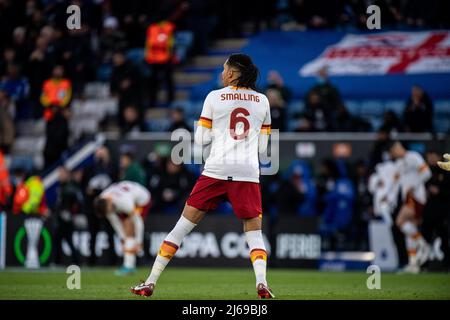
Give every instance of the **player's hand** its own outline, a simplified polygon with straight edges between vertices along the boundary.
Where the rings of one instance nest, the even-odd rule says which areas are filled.
[[[440,168],[447,171],[450,171],[450,154],[445,154],[444,153],[443,158],[447,160],[445,161],[438,161],[437,163]]]

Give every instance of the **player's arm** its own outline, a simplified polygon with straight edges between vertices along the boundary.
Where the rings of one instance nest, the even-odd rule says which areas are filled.
[[[265,118],[262,125],[258,140],[258,149],[259,153],[263,153],[266,151],[271,131],[271,125],[270,106],[267,100],[267,108]]]
[[[120,240],[124,240],[126,237],[124,229],[122,223],[117,215],[113,212],[106,214],[106,216],[107,218],[117,235],[119,236]]]
[[[196,144],[201,145],[206,145],[212,142],[212,113],[211,92],[206,98],[203,107],[201,115],[196,127],[195,133],[194,140]]]
[[[443,158],[447,160],[445,161],[438,161],[437,163],[440,168],[447,171],[450,171],[450,153],[449,155],[448,153],[443,155]]]
[[[429,167],[422,158],[419,158],[415,161],[417,161],[417,169],[419,174],[420,182],[423,183],[427,182],[431,177],[432,175],[431,171]]]

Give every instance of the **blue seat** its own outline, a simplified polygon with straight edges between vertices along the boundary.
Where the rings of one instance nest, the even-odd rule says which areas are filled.
[[[291,116],[304,112],[304,105],[303,101],[295,101],[297,102],[290,103],[287,107],[287,113],[290,117]]]
[[[361,111],[360,111],[362,116],[375,116],[380,117],[383,115],[384,111],[384,105],[381,100],[366,100],[361,103]]]
[[[198,119],[200,116],[201,112],[203,108],[203,101],[196,101],[192,102],[190,111],[189,115],[194,117]]]
[[[192,107],[192,103],[188,100],[178,100],[173,102],[172,102],[169,107],[172,109],[179,108],[183,109],[183,110],[186,115],[189,115],[191,111]]]
[[[346,107],[349,112],[350,113],[355,116],[359,116],[360,114],[361,107],[359,102],[358,101],[350,100],[345,100],[344,103]]]
[[[449,117],[435,116],[433,119],[433,125],[436,132],[443,133],[449,133],[450,131],[450,115]]]
[[[154,132],[163,132],[168,131],[168,130],[170,126],[170,120],[168,119],[151,119],[146,121],[146,125],[148,130]]]
[[[194,37],[193,33],[190,31],[180,31],[175,34],[175,51],[176,61],[177,59],[179,63],[185,61],[187,54],[189,50],[192,46]]]
[[[143,48],[134,48],[127,51],[126,56],[127,60],[128,60],[134,65],[139,68],[139,70],[144,77],[148,77],[151,75],[151,71],[149,65],[144,61],[145,49]]]
[[[380,128],[383,123],[383,119],[378,117],[370,117],[369,119],[368,117],[369,123],[370,123],[372,127],[372,131],[376,131]]]
[[[436,101],[434,105],[434,114],[437,115],[446,115],[450,117],[450,100],[438,100],[440,101]]]
[[[129,49],[126,54],[126,59],[133,63],[137,65],[143,62],[144,60],[144,52],[145,52],[144,48],[132,48],[134,49]]]
[[[387,100],[384,107],[385,111],[389,111],[388,110],[392,111],[401,117],[405,108],[405,101],[399,100]]]
[[[288,118],[287,121],[287,130],[290,131],[295,131],[295,129],[297,129],[299,122],[299,120],[297,119]]]

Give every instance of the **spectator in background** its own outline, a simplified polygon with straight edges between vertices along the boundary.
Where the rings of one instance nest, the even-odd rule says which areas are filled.
[[[165,158],[165,165],[162,171],[153,173],[150,182],[150,190],[154,195],[155,202],[153,208],[154,211],[168,213],[178,213],[183,207],[194,181],[192,176],[186,168],[182,165],[178,165],[172,162],[171,158]]]
[[[348,132],[357,131],[355,120],[354,118],[343,104],[339,104],[336,111],[336,116],[333,122],[332,123],[333,130],[339,132]]]
[[[372,148],[369,154],[369,172],[372,172],[377,164],[390,159],[390,157],[386,149],[389,141],[390,133],[386,128],[382,127],[377,131],[376,139]]]
[[[404,121],[405,131],[410,132],[433,132],[432,118],[433,116],[433,104],[428,94],[420,86],[416,85],[411,88],[411,95],[407,102],[405,110],[403,115]]]
[[[267,89],[265,93],[268,99],[270,107],[271,119],[271,125],[272,129],[277,129],[281,131],[286,131],[286,103],[281,94],[280,90],[269,88],[271,89]]]
[[[320,97],[323,104],[323,107],[327,113],[330,113],[330,116],[334,116],[335,111],[338,106],[342,103],[339,91],[329,80],[328,67],[324,66],[318,71],[316,79],[317,84],[312,87],[308,92],[307,97],[313,92],[317,93]]]
[[[82,188],[84,192],[85,202],[84,208],[87,216],[90,236],[90,250],[91,254],[89,258],[89,265],[93,266],[96,262],[96,243],[97,235],[100,230],[101,224],[105,225],[106,232],[108,233],[109,251],[109,262],[114,265],[116,263],[117,257],[113,249],[114,247],[114,232],[109,223],[106,223],[96,215],[93,204],[95,198],[115,180],[115,173],[116,171],[112,163],[109,151],[106,147],[102,146],[95,151],[93,163],[84,169],[82,184]]]
[[[149,153],[145,159],[143,163],[145,170],[147,178],[147,184],[151,190],[153,184],[154,185],[157,184],[159,177],[165,169],[166,158],[170,156],[172,148],[169,143],[161,142],[157,142]]]
[[[169,130],[170,131],[172,132],[178,129],[184,129],[188,131],[192,131],[192,129],[186,121],[184,113],[184,110],[180,107],[176,107],[170,111],[171,123]]]
[[[139,95],[139,73],[133,65],[127,61],[125,55],[121,52],[115,52],[112,57],[113,63],[113,68],[110,80],[110,87],[111,93],[117,97],[119,102],[119,126],[125,126],[124,111],[125,107],[131,104],[136,105],[138,103]],[[139,118],[142,118],[143,112],[139,111]]]
[[[321,175],[319,181],[319,192],[322,210],[321,209],[322,222],[320,228],[320,232],[324,239],[324,248],[332,250],[336,250],[338,244],[344,240],[352,220],[355,195],[355,191],[350,179],[349,179],[343,164],[331,159],[325,159],[321,165]]]
[[[119,22],[117,18],[113,16],[109,16],[104,19],[103,24],[103,30],[99,38],[99,47],[101,56],[104,63],[110,63],[114,52],[122,52],[127,49],[128,45],[125,35],[119,28]]]
[[[437,163],[440,159],[440,154],[434,151],[426,152],[426,160],[432,173],[432,177],[426,184],[428,199],[423,211],[423,219],[421,229],[423,236],[430,245],[436,237],[441,239],[441,244],[440,248],[443,254],[445,271],[449,271],[450,265],[449,235],[448,231],[450,216],[450,173],[440,169],[437,165]]]
[[[62,241],[64,238],[71,250],[71,263],[78,265],[79,263],[79,255],[73,243],[74,221],[74,216],[80,213],[84,201],[81,189],[77,182],[72,178],[72,174],[66,167],[60,167],[58,170],[59,185],[57,193],[57,198],[54,213],[54,228],[53,245],[55,249],[53,262],[58,265],[61,264],[62,250]]]
[[[5,211],[8,209],[11,199],[11,197],[13,193],[13,184],[12,184],[10,179],[9,172],[5,157],[3,152],[0,148],[0,211]]]
[[[123,110],[123,118],[124,124],[120,127],[122,132],[122,134],[145,131],[144,128],[143,122],[138,109],[135,105],[131,104],[128,104]]]
[[[161,21],[150,24],[147,30],[147,36],[145,46],[145,61],[150,65],[151,69],[149,100],[150,107],[154,107],[156,106],[158,90],[165,85],[167,92],[167,103],[170,104],[174,99],[173,61],[174,57],[175,28],[175,24],[170,21],[163,20]]]
[[[348,110],[346,106],[340,103],[336,108],[334,119],[332,119],[331,126],[334,131],[343,132],[368,132],[372,130],[372,125],[365,119],[361,117],[352,115]]]
[[[267,91],[269,89],[274,89],[278,91],[281,95],[283,100],[288,104],[291,100],[292,94],[289,88],[285,86],[284,80],[277,70],[270,70],[267,75],[267,86],[265,90]]]
[[[304,132],[319,131],[328,131],[332,128],[331,119],[331,114],[327,111],[325,106],[320,95],[315,91],[310,91],[307,96],[305,107],[305,111],[300,119],[300,124],[296,131]]]
[[[47,40],[40,36],[35,42],[35,46],[26,62],[26,73],[29,79],[31,89],[30,92],[30,99],[34,109],[33,114],[34,118],[41,118],[43,113],[42,106],[39,105],[40,97],[41,97],[43,84],[46,79],[51,73],[51,60],[48,53],[48,44]]]
[[[248,4],[251,9],[249,12],[251,20],[253,27],[253,34],[257,34],[263,29],[272,29],[274,25],[273,18],[276,12],[276,7],[278,0],[251,0]],[[263,28],[263,23],[265,25]]]
[[[353,167],[354,169],[352,173],[352,180],[356,195],[354,206],[354,213],[352,223],[355,227],[356,232],[354,242],[355,250],[367,250],[368,242],[367,236],[368,224],[373,215],[371,211],[372,197],[368,189],[368,185],[369,173],[367,164],[362,158],[356,161]]]
[[[76,29],[68,30],[67,35],[63,37],[63,31],[59,29],[52,29],[53,39],[54,53],[62,56],[61,62],[64,66],[68,76],[72,81],[74,94],[78,96],[82,94],[86,82],[91,79],[94,80],[94,73],[92,69],[94,62],[94,55],[91,46],[91,34],[87,25],[82,22],[81,29]],[[82,13],[87,15],[86,9],[82,8],[81,7]],[[57,59],[61,59],[58,56]]]
[[[6,74],[3,78],[0,84],[0,89],[4,90],[8,95],[15,103],[17,109],[21,108],[26,106],[27,99],[29,95],[30,90],[29,83],[27,78],[21,75],[21,69],[19,65],[15,64],[9,64],[6,70]]]
[[[294,160],[288,170],[286,177],[281,184],[277,192],[277,199],[278,209],[281,214],[295,214],[301,216],[313,216],[317,214],[316,202],[317,200],[317,191],[312,176],[311,168],[305,161],[299,160]]]
[[[47,121],[46,126],[46,140],[44,150],[44,168],[47,169],[51,167],[61,156],[63,152],[67,150],[69,145],[69,139],[70,133],[68,120],[70,116],[70,109],[60,109],[53,113],[51,119]]]
[[[119,171],[120,169],[119,179],[122,181],[126,180],[127,181],[132,181],[140,184],[145,187],[146,180],[145,171],[141,166],[135,159],[134,154],[130,151],[123,153],[120,157],[120,166]]]
[[[13,177],[15,188],[13,200],[13,214],[19,214],[23,213],[29,215],[36,215],[44,217],[49,217],[49,210],[46,204],[45,189],[42,179],[25,168],[25,166],[21,166],[13,169]]]
[[[28,52],[30,48],[28,46],[26,34],[26,28],[22,26],[17,26],[14,30],[12,36],[12,42],[11,47],[13,48],[14,52],[14,57],[16,61],[20,62],[24,62],[26,61]]]
[[[383,122],[381,126],[383,129],[390,133],[392,132],[396,132],[397,133],[402,131],[402,125],[400,120],[395,112],[391,110],[389,110],[384,113],[383,118]]]
[[[15,133],[15,127],[13,119],[12,113],[14,106],[6,91],[0,89],[0,150],[5,154],[9,154],[14,141]]]
[[[44,118],[48,123],[57,113],[66,114],[63,112],[58,112],[68,108],[71,101],[72,95],[72,85],[70,80],[64,77],[64,69],[62,65],[56,65],[53,69],[52,73],[52,77],[46,80],[43,85],[42,92],[40,100],[42,105],[44,108]]]
[[[17,65],[19,61],[18,60],[16,56],[16,51],[11,47],[5,47],[3,50],[3,59],[0,60],[0,77],[4,75],[6,75],[8,67],[11,65]]]

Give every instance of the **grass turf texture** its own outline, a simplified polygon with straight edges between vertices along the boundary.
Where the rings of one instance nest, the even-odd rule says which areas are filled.
[[[128,291],[131,286],[146,278],[148,269],[142,268],[134,275],[122,277],[114,276],[114,268],[81,268],[81,290],[70,290],[66,288],[67,275],[64,270],[41,270],[37,271],[13,270],[0,271],[0,299],[138,299],[187,299],[191,300],[204,299],[229,300],[238,299],[256,299],[253,269],[222,269],[176,268],[169,267],[160,278],[153,297],[147,298],[134,296]],[[403,274],[381,273],[381,290],[370,290],[365,286],[369,275],[364,272],[329,272],[271,269],[268,275],[269,283],[278,299],[450,299],[450,274],[440,273],[426,273],[417,275]]]

